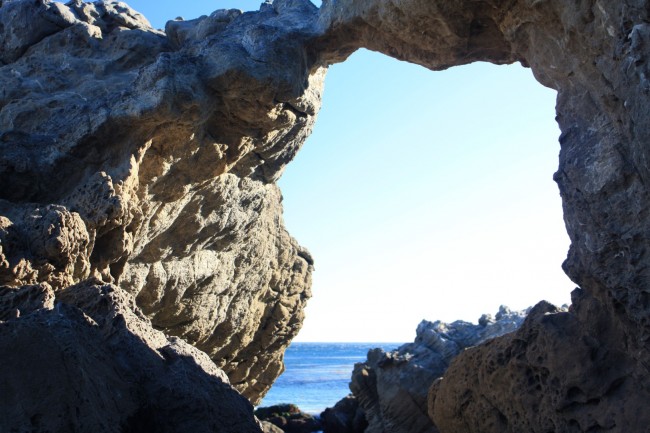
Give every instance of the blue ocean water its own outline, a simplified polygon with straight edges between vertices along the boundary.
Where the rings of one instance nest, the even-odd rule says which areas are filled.
[[[379,347],[385,350],[393,350],[404,343],[292,343],[285,353],[285,371],[277,380],[259,406],[268,406],[284,403],[294,403],[303,411],[312,414],[320,414],[325,408],[334,406],[335,403],[350,393],[348,386],[355,363],[365,361],[368,350]]]

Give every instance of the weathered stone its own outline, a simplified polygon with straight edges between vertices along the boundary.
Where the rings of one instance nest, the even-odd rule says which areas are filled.
[[[308,2],[280,3],[264,12],[243,15],[236,11],[220,11],[198,20],[169,22],[166,35],[153,29],[141,15],[119,2],[57,3],[18,0],[4,3],[0,10],[2,54],[0,72],[0,284],[14,286],[44,282],[59,290],[93,276],[131,292],[157,328],[181,337],[208,353],[229,375],[232,383],[253,401],[259,400],[282,370],[283,351],[301,327],[305,302],[310,296],[312,258],[287,233],[282,224],[280,192],[273,182],[307,137],[319,106],[323,69],[309,69],[303,43],[316,19],[317,9]]]
[[[523,340],[503,338],[502,347],[478,348],[460,357],[434,393],[434,420],[442,432],[597,431],[643,431],[648,420],[636,409],[647,400],[650,353],[650,294],[647,275],[650,216],[647,183],[650,169],[647,144],[650,127],[648,114],[648,5],[646,1],[590,2],[533,1],[435,2],[414,0],[403,2],[378,1],[374,2],[327,2],[323,9],[329,33],[353,47],[360,42],[370,48],[436,69],[480,59],[497,63],[518,60],[531,67],[539,82],[558,90],[557,119],[562,131],[560,165],[555,177],[561,192],[567,229],[573,244],[563,268],[580,287],[569,313],[551,313],[537,332],[527,334]],[[525,403],[518,402],[516,385],[531,383],[542,388],[536,392],[526,390]],[[522,354],[521,344],[543,357],[539,360]],[[500,358],[495,354],[520,354],[520,358]],[[552,386],[563,398],[551,397]],[[463,380],[466,371],[477,380]],[[548,369],[548,373],[537,374],[536,368]],[[589,357],[584,344],[593,347]],[[550,384],[542,383],[549,377],[556,379]],[[474,374],[479,366],[485,374]]]
[[[224,372],[218,369],[207,355],[176,337],[166,338],[162,332],[153,330],[149,321],[138,309],[132,296],[117,287],[88,283],[72,286],[58,293],[56,305],[52,305],[53,291],[47,289],[42,308],[34,308],[34,293],[43,287],[35,286],[15,290],[13,306],[25,313],[0,323],[0,348],[2,355],[0,406],[0,432],[35,432],[145,432],[259,432],[250,403],[229,386]]]
[[[90,270],[89,257],[91,249],[89,236],[84,222],[77,213],[71,212],[63,206],[53,205],[40,206],[28,205],[12,205],[4,200],[0,200],[0,244],[0,284],[17,287],[16,286],[45,283],[56,289],[60,289],[87,277]]]
[[[30,286],[24,286],[18,289],[8,287],[4,286],[0,286],[0,321],[19,317],[41,309],[51,310],[54,306],[55,295],[51,287],[44,283],[40,285]]]
[[[435,380],[443,376],[452,360],[466,349],[494,338],[514,331],[521,325],[527,312],[513,312],[502,306],[494,318],[488,315],[482,316],[478,325],[462,321],[456,321],[451,323],[422,321],[417,328],[415,342],[403,345],[394,351],[386,352],[381,349],[370,350],[366,362],[355,364],[350,385],[352,392],[362,409],[368,422],[368,427],[354,432],[377,433],[438,433],[427,414],[427,400],[429,389]]]
[[[589,333],[573,312],[563,312],[544,302],[538,304],[518,331],[463,352],[452,364],[444,378],[432,386],[429,402],[429,412],[441,431],[512,432],[529,431],[533,432],[642,431],[635,427],[650,422],[646,407],[650,392],[645,385],[647,377],[637,375],[634,357],[617,347],[616,340],[622,337],[621,329],[609,327],[609,320],[595,300],[580,299],[580,308],[588,308],[591,319]],[[579,301],[575,297],[584,295],[578,291],[574,295],[574,302]]]
[[[309,289],[313,260],[286,232],[281,221],[280,193],[274,184],[311,130],[319,105],[325,67],[363,46],[435,70],[476,61],[530,65],[538,81],[558,91],[557,119],[562,131],[559,169],[555,175],[562,197],[566,225],[572,244],[564,269],[579,287],[570,313],[548,313],[538,332],[525,335],[526,347],[545,347],[549,358],[539,361],[522,356],[531,368],[541,362],[574,404],[569,411],[563,403],[532,392],[525,405],[505,396],[528,376],[526,368],[495,364],[497,383],[485,376],[465,381],[459,370],[481,366],[489,351],[515,353],[522,341],[505,338],[461,357],[433,393],[434,417],[442,431],[452,431],[463,406],[442,408],[439,395],[451,395],[445,406],[457,401],[453,383],[463,380],[484,403],[472,405],[478,425],[467,425],[467,432],[488,430],[487,421],[495,409],[504,416],[494,428],[510,432],[525,419],[532,432],[546,432],[547,424],[532,417],[533,411],[572,431],[644,431],[646,418],[622,412],[623,403],[634,408],[647,397],[650,357],[649,229],[650,127],[648,114],[650,25],[647,0],[602,1],[518,0],[457,1],[427,0],[325,0],[319,12],[308,0],[277,0],[255,13],[219,12],[195,21],[169,23],[166,34],[152,29],[143,17],[121,3],[106,1],[86,4],[76,1],[64,5],[43,0],[7,0],[0,2],[0,285],[49,285],[55,293],[93,276],[133,294],[155,327],[186,339],[209,354],[247,397],[256,402],[282,370],[282,352],[299,329]],[[573,373],[566,365],[597,372],[571,393]],[[605,389],[612,374],[622,369],[623,396]],[[52,313],[40,309],[31,320],[36,328],[51,322],[36,319]],[[546,329],[555,319],[570,328],[561,333]],[[590,358],[578,349],[585,341],[597,349]]]

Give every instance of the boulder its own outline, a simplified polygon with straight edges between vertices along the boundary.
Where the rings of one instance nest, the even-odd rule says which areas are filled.
[[[153,29],[143,16],[119,1],[57,3],[46,0],[12,0],[0,5],[0,284],[15,287],[45,283],[57,292],[92,277],[130,293],[155,328],[183,339],[206,353],[229,375],[232,384],[253,402],[258,402],[283,369],[283,352],[300,328],[311,285],[312,257],[286,232],[282,220],[281,194],[275,182],[309,133],[319,107],[324,68],[310,68],[303,40],[312,34],[318,11],[309,1],[280,2],[252,15],[225,9],[193,21],[169,21],[164,32]]]
[[[321,414],[320,418],[324,433],[363,433],[368,425],[363,409],[360,406],[355,396],[350,394],[335,404],[334,407],[325,409]]]
[[[54,303],[54,290],[45,283],[20,289],[0,288],[1,316],[6,319],[0,322],[0,347],[3,367],[0,371],[0,431],[7,432],[174,432],[260,432],[250,403],[229,385],[227,377],[204,353],[175,337],[167,337],[161,332],[153,329],[150,322],[136,306],[133,297],[116,286],[89,281],[60,291]],[[20,312],[7,319],[6,311]]]
[[[302,412],[299,407],[293,404],[281,404],[272,406],[259,408],[255,410],[255,415],[264,423],[270,423],[282,431],[288,433],[308,433],[321,431],[322,427],[320,421],[313,416],[309,414]]]

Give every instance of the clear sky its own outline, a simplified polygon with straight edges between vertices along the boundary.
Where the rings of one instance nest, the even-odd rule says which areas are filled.
[[[362,50],[342,64],[332,66],[326,80],[323,106],[313,134],[279,181],[284,195],[285,221],[289,230],[315,257],[313,292],[304,326],[296,341],[412,341],[419,320],[475,320],[483,313],[495,313],[501,303],[520,310],[544,299],[557,304],[568,303],[573,285],[560,269],[570,244],[562,221],[561,200],[552,176],[558,165],[559,132],[554,119],[555,92],[536,83],[530,71],[517,65],[501,66],[478,64],[437,72]],[[163,28],[166,20],[181,16],[188,20],[220,8],[258,9],[260,1],[208,1],[134,0],[127,3],[147,17],[156,28]]]

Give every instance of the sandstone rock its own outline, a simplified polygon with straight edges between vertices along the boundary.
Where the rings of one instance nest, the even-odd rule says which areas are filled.
[[[444,374],[452,360],[467,348],[516,330],[523,321],[527,311],[513,312],[502,306],[494,319],[488,315],[482,316],[478,325],[462,321],[458,321],[451,323],[422,321],[417,328],[415,342],[403,345],[393,352],[386,352],[381,349],[370,350],[366,362],[355,364],[350,387],[364,413],[369,425],[365,430],[355,430],[355,432],[378,433],[434,433],[438,431],[427,415],[427,398],[431,385]]]
[[[117,285],[132,294],[156,328],[183,338],[209,354],[229,375],[232,383],[255,403],[282,371],[283,351],[301,326],[305,302],[310,296],[312,257],[287,234],[282,222],[281,195],[274,182],[310,132],[319,104],[324,70],[310,67],[303,41],[311,33],[318,11],[310,2],[280,2],[260,13],[243,15],[237,11],[219,11],[197,20],[169,22],[166,34],[151,28],[145,18],[122,3],[109,1],[57,3],[47,1],[15,0],[0,6],[0,224],[0,283],[14,287],[47,282],[55,292],[92,276]]]
[[[643,431],[637,427],[648,424],[650,417],[645,409],[650,393],[644,384],[647,379],[635,372],[635,359],[616,344],[622,337],[621,330],[609,326],[607,317],[594,299],[576,299],[586,294],[577,289],[574,293],[574,303],[588,309],[591,321],[587,328],[580,322],[574,311],[561,311],[546,302],[538,304],[518,331],[466,351],[455,360],[443,378],[431,388],[428,411],[441,431],[494,432],[532,432]]]
[[[84,223],[78,214],[70,211],[62,206],[52,205],[40,206],[11,204],[4,200],[0,200],[0,243],[0,284],[15,286],[35,284],[42,282],[58,290],[88,276],[90,269],[89,258],[90,252],[90,239]]]
[[[57,304],[52,303],[53,291],[45,286],[0,290],[3,309],[8,304],[3,300],[13,294],[11,307],[21,310],[20,316],[0,323],[0,348],[2,355],[0,406],[0,432],[61,432],[67,431],[118,432],[259,432],[250,403],[229,386],[226,375],[204,353],[175,337],[166,338],[162,332],[154,330],[148,320],[138,309],[131,295],[114,286],[88,282],[59,291]],[[41,307],[37,309],[35,299],[43,300]]]

